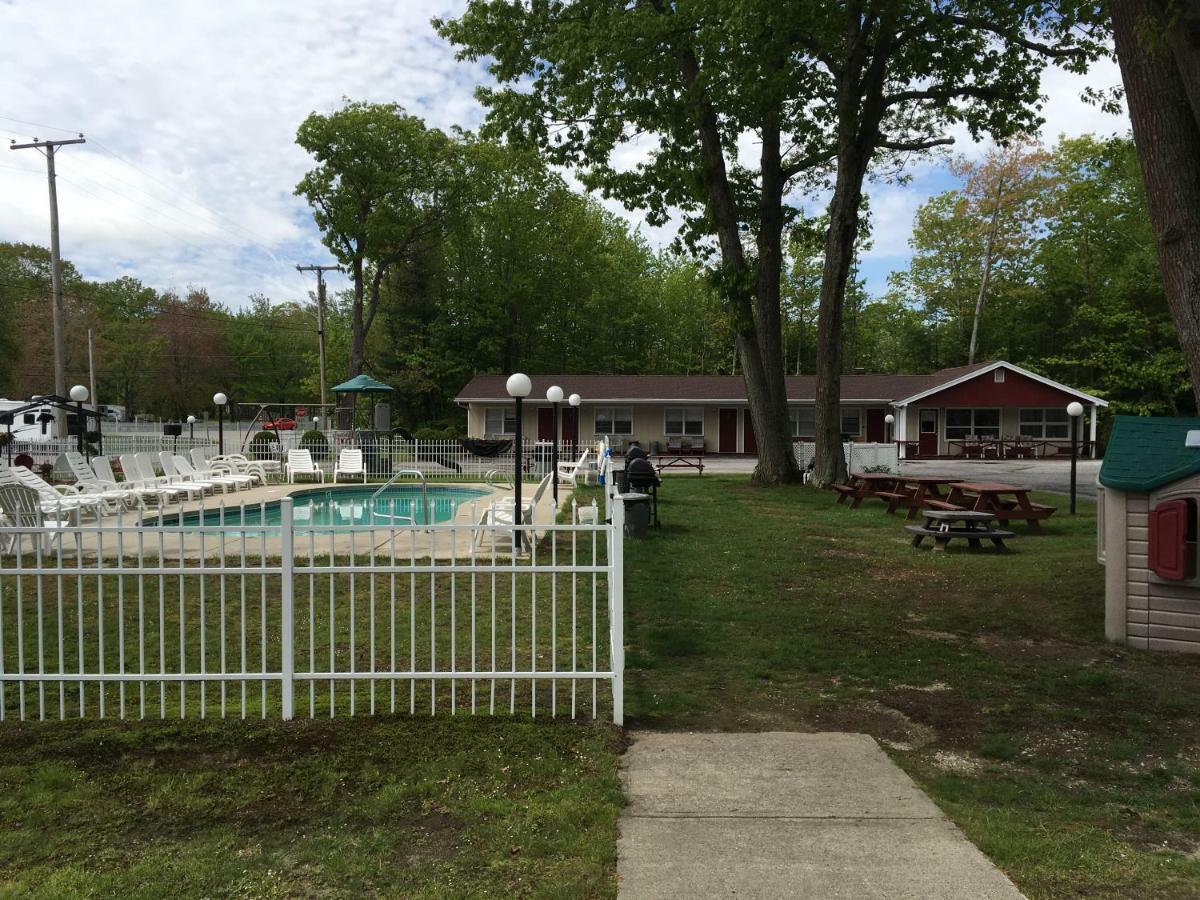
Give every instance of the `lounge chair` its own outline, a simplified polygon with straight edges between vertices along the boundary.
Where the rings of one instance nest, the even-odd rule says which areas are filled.
[[[573,485],[577,484],[583,475],[583,468],[590,453],[590,449],[584,449],[579,459],[575,463],[565,462],[560,462],[557,471],[557,476],[560,483],[567,483]]]
[[[76,481],[76,486],[80,492],[115,502],[130,508],[140,505],[141,499],[137,492],[129,488],[124,488],[114,481],[102,482],[79,451],[66,451],[64,457],[72,474]]]
[[[341,450],[333,474],[333,481],[337,483],[339,474],[360,477],[365,484],[366,474],[363,462],[363,454],[361,449],[346,448]]]
[[[238,490],[246,489],[253,486],[255,480],[253,476],[224,471],[213,467],[205,467],[201,469],[194,467],[186,457],[180,454],[176,454],[171,457],[175,470],[182,477],[211,482],[220,487],[227,493],[229,489]]]
[[[324,477],[323,471],[315,465],[308,449],[290,449],[287,455],[287,462],[284,467],[286,476],[289,483],[294,483],[296,475],[306,475],[315,476],[319,482],[323,483]]]
[[[106,484],[117,484],[119,489],[126,490],[137,496],[142,504],[150,499],[161,505],[177,499],[182,493],[160,485],[146,485],[137,477],[136,473],[126,472],[124,481],[117,481],[109,458],[105,456],[93,457],[91,464],[99,482]]]
[[[11,482],[0,484],[0,526],[30,530],[0,536],[0,552],[21,552],[20,545],[26,533],[30,536],[35,550],[40,546],[43,553],[51,553],[55,543],[61,543],[63,536],[72,524],[71,520],[60,515],[49,515],[45,509],[40,494],[36,489]]]
[[[58,490],[32,471],[22,466],[0,468],[0,483],[19,484],[37,492],[43,512],[55,514],[55,518],[62,518],[62,513],[76,512],[81,514],[85,511],[97,518],[104,512],[116,510],[117,504],[113,501],[107,501],[100,497],[84,494],[73,486],[62,486]]]
[[[265,485],[269,475],[278,475],[281,471],[279,462],[275,460],[250,460],[240,454],[231,454],[217,455],[212,452],[215,448],[193,448],[190,452],[192,462],[197,470],[214,470],[235,474],[251,476],[259,484]]]
[[[165,474],[161,476],[156,473],[151,455],[144,453],[121,455],[120,459],[123,469],[127,474],[131,473],[144,485],[171,489],[178,496],[185,496],[189,499],[201,498],[212,489],[207,486],[186,482],[181,479]]]
[[[491,534],[494,543],[497,528],[487,530],[485,526],[510,526],[509,529],[499,529],[508,533],[513,544],[512,536],[515,532],[511,528],[516,521],[515,504],[515,497],[508,497],[491,503],[485,508],[479,519],[476,534],[476,545],[481,542],[485,534]],[[532,524],[537,505],[546,491],[552,477],[549,473],[541,481],[530,498],[521,500],[521,524]],[[531,531],[525,531],[532,542],[537,536]]]

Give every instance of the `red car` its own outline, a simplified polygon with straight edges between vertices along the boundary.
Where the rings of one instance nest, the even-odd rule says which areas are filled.
[[[272,420],[268,420],[263,423],[262,427],[267,430],[277,430],[288,431],[297,429],[297,422],[293,418],[282,417]]]

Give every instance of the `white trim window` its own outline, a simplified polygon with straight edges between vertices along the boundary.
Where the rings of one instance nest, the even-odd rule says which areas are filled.
[[[491,435],[516,435],[516,424],[515,409],[510,405],[501,407],[486,407],[485,412],[485,433]]]
[[[841,434],[854,438],[858,437],[861,433],[862,427],[862,410],[858,407],[849,407],[843,406],[840,411],[841,421]]]
[[[945,440],[963,440],[971,437],[992,438],[999,438],[1001,433],[1001,412],[999,408],[947,408],[945,412]]]
[[[596,407],[594,414],[594,433],[598,435],[613,435],[628,436],[632,435],[632,407]]]
[[[664,433],[668,436],[704,436],[704,411],[702,407],[665,407],[664,412]]]
[[[813,438],[815,434],[815,407],[811,405],[793,406],[789,408],[792,436],[798,438]]]
[[[1023,408],[1019,410],[1018,432],[1021,437],[1064,440],[1070,437],[1069,423],[1070,418],[1065,407],[1052,407],[1048,408]]]

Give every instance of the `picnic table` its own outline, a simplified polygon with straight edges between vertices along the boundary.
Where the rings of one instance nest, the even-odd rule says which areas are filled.
[[[1040,520],[1052,516],[1057,508],[1030,502],[1028,495],[1029,488],[996,482],[952,482],[946,503],[965,510],[990,513],[997,521],[1004,522],[1024,519],[1032,531],[1040,530]]]
[[[703,457],[693,456],[660,454],[655,457],[655,467],[660,470],[671,468],[685,468],[696,469],[699,475],[703,475],[704,467]]]
[[[1004,540],[1015,536],[1014,532],[993,527],[994,514],[987,512],[944,510],[930,510],[924,512],[925,525],[906,525],[904,529],[913,535],[912,545],[919,548],[926,537],[933,538],[935,551],[944,550],[952,538],[962,538],[968,541],[969,548],[981,549],[983,539],[991,541],[998,551],[1006,551]]]
[[[946,495],[942,493],[942,488],[954,482],[954,479],[941,476],[921,475],[901,475],[896,478],[896,490],[907,497],[908,512],[907,519],[913,519],[921,509],[929,507],[945,508],[948,504]]]
[[[833,489],[839,494],[837,503],[844,503],[849,497],[851,509],[857,509],[864,499],[877,498],[888,504],[888,513],[892,512],[899,503],[908,501],[907,495],[896,489],[899,476],[889,473],[851,473],[846,484],[834,484]]]

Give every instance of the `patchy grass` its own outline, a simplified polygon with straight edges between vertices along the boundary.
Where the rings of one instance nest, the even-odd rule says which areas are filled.
[[[1030,897],[1195,897],[1200,890],[1200,659],[1136,651],[1104,642],[1102,569],[1094,561],[1094,507],[1084,502],[1076,519],[1063,514],[1064,499],[1047,495],[1037,499],[1061,507],[1039,536],[1019,531],[1009,555],[971,552],[952,543],[945,554],[911,548],[899,517],[888,517],[876,502],[851,512],[827,494],[804,488],[757,490],[744,478],[671,476],[662,491],[662,529],[646,540],[626,543],[627,719],[644,728],[844,730],[871,733]]]
[[[362,718],[304,722],[60,723],[34,726],[9,723],[0,731],[0,895],[7,897],[288,897],[385,896],[452,898],[464,896],[525,897],[615,897],[615,820],[623,801],[616,773],[617,731],[607,727],[445,717],[437,719]]]

